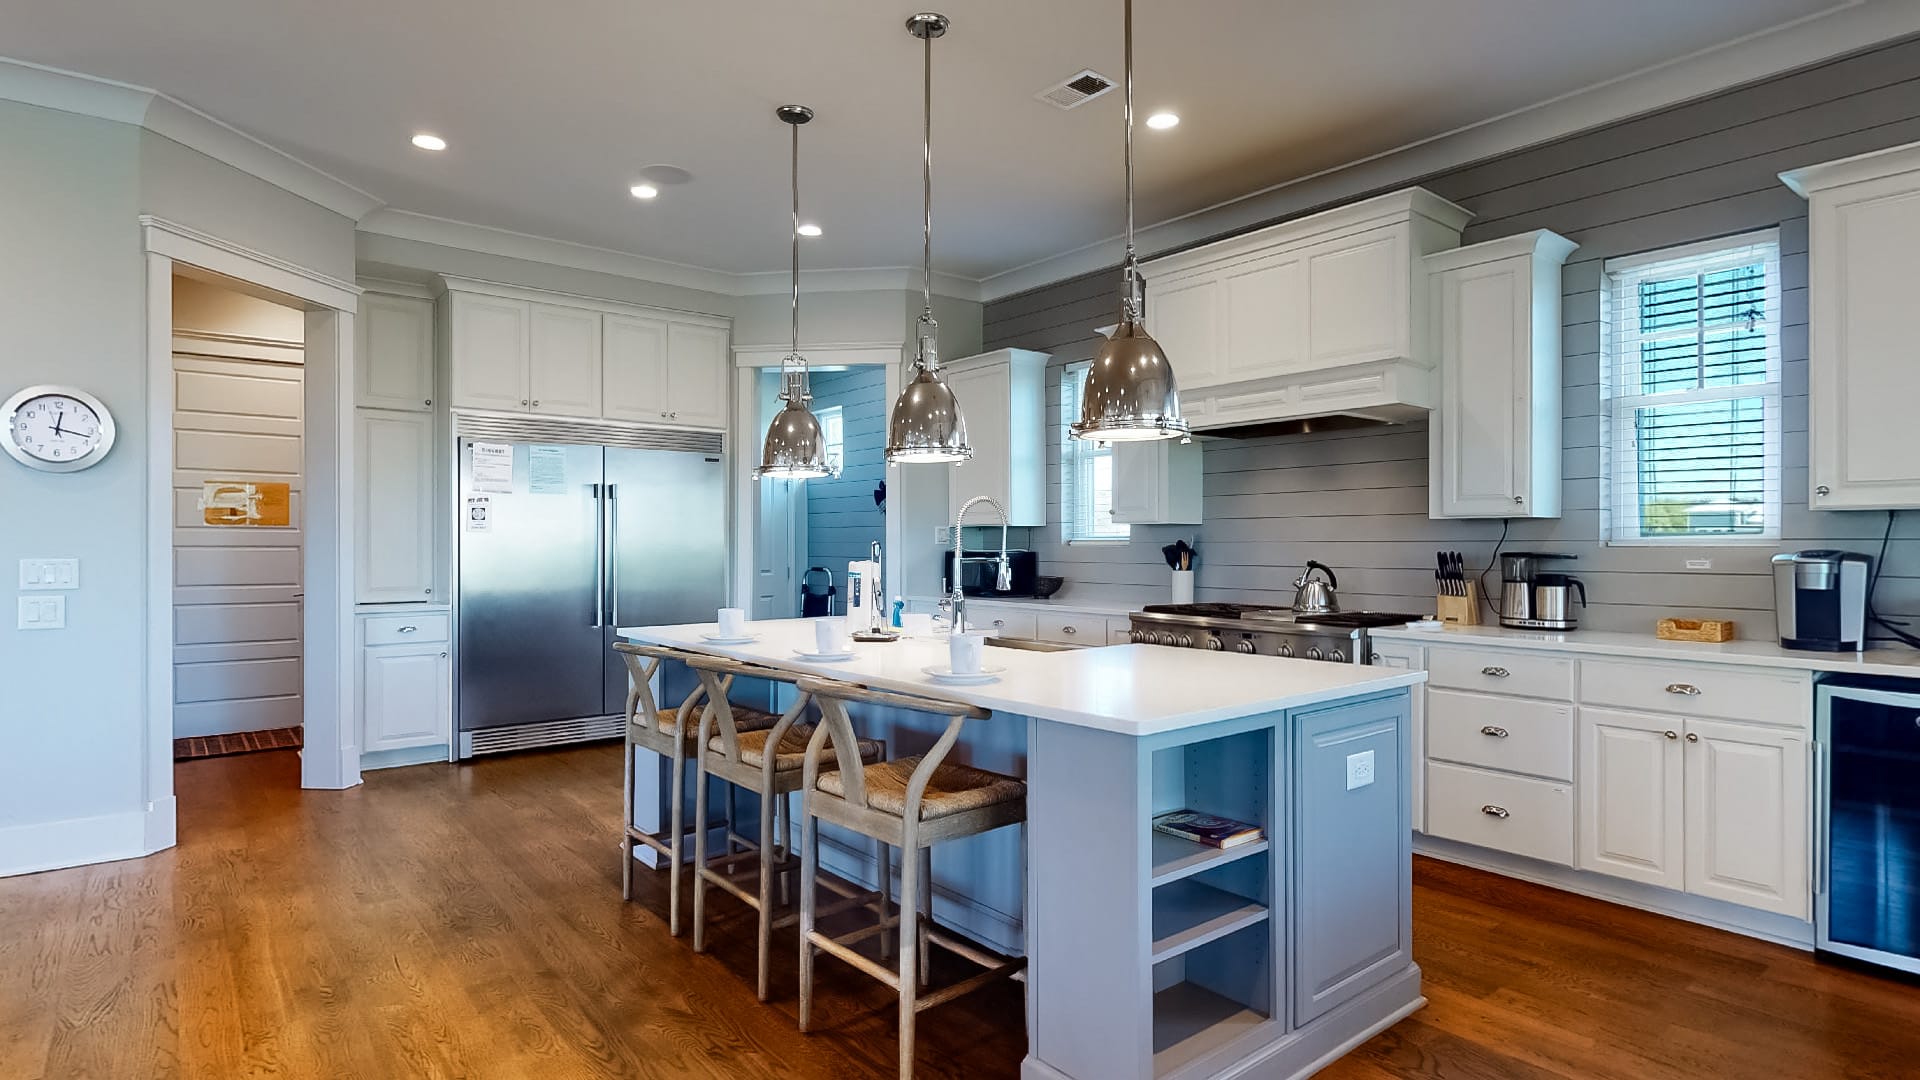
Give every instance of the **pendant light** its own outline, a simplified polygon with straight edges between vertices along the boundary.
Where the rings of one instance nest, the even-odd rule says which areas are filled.
[[[785,104],[776,109],[776,116],[792,128],[791,297],[791,350],[782,363],[782,399],[785,403],[772,421],[765,438],[762,463],[754,472],[755,478],[808,479],[832,475],[836,468],[826,458],[826,441],[818,421],[809,408],[811,394],[806,361],[798,346],[799,274],[799,225],[798,163],[799,127],[814,118],[810,107]]]
[[[1125,82],[1126,162],[1126,241],[1124,265],[1124,293],[1120,324],[1091,363],[1086,377],[1079,418],[1070,428],[1073,437],[1099,442],[1189,439],[1189,424],[1181,415],[1174,371],[1159,345],[1140,323],[1139,281],[1134,235],[1133,62],[1133,0],[1125,0]]]
[[[910,378],[894,404],[890,420],[886,458],[889,463],[956,463],[969,459],[973,454],[959,402],[940,371],[931,284],[932,176],[931,133],[931,67],[932,39],[945,35],[950,20],[941,14],[919,13],[907,20],[907,30],[925,43],[923,112],[924,130],[923,219],[923,312],[918,321],[917,351]]]

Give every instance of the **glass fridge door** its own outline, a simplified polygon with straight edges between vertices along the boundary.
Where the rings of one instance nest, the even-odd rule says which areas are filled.
[[[1920,694],[1846,686],[1822,686],[1822,726],[1829,759],[1824,787],[1829,805],[1825,815],[1826,887],[1820,947],[1912,970],[1920,970]]]

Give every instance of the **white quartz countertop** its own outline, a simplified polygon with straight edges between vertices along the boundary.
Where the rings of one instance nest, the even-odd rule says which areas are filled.
[[[809,661],[796,654],[815,648],[813,620],[795,619],[748,623],[756,641],[733,646],[704,640],[718,631],[714,623],[619,628],[623,638],[752,662],[781,670],[855,682],[875,688],[963,702],[999,711],[1134,736],[1152,735],[1220,721],[1380,692],[1425,681],[1425,672],[1144,645],[1122,645],[1046,653],[996,647],[986,649],[986,666],[1004,668],[996,682],[975,686],[939,685],[922,670],[930,666],[946,667],[948,653],[946,637],[907,638],[891,643],[855,643],[853,659],[839,662]]]
[[[1880,648],[1861,653],[1830,653],[1785,649],[1773,640],[1736,640],[1723,643],[1676,642],[1660,639],[1650,634],[1598,631],[1552,632],[1510,629],[1497,626],[1472,626],[1425,632],[1396,627],[1369,631],[1374,639],[1403,641],[1412,644],[1520,648],[1596,655],[1900,677],[1920,677],[1920,650],[1908,648]]]

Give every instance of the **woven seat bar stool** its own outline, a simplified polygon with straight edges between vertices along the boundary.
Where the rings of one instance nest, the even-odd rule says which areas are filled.
[[[750,789],[759,795],[759,831],[755,840],[730,835],[728,852],[716,858],[707,855],[705,834],[695,834],[693,944],[696,952],[705,951],[706,887],[716,885],[756,910],[758,917],[757,997],[764,1002],[769,996],[771,935],[775,929],[799,922],[797,910],[777,915],[773,889],[778,876],[783,901],[799,866],[791,851],[791,794],[800,788],[806,751],[816,728],[800,722],[812,700],[803,690],[768,729],[743,730],[737,720],[740,710],[719,688],[736,676],[793,684],[794,676],[781,671],[714,656],[698,655],[687,660],[708,692],[698,729],[696,817],[703,816],[709,775],[728,782],[729,802],[736,788]],[[833,906],[836,911],[870,904],[885,912],[887,896],[835,885],[840,898]],[[877,761],[885,755],[882,742],[849,737],[847,744],[854,761]],[[757,863],[757,889],[748,891],[733,868],[750,857]],[[735,853],[736,842],[746,850]]]
[[[617,642],[612,647],[629,668],[629,690],[625,706],[625,742],[622,886],[623,898],[631,900],[635,846],[643,843],[667,859],[670,886],[669,915],[670,933],[677,937],[680,923],[680,878],[687,827],[684,821],[684,776],[688,750],[698,736],[695,714],[709,692],[708,683],[700,682],[675,710],[661,710],[651,685],[664,660],[690,661],[696,654],[666,647]],[[634,826],[634,748],[639,747],[657,754],[671,762],[669,827],[655,834]],[[731,713],[738,731],[769,730],[778,718],[765,711],[736,705]],[[723,698],[731,679],[718,684]],[[729,833],[733,828],[733,818],[729,816]]]
[[[899,997],[899,1076],[909,1080],[913,1072],[915,1018],[919,1011],[946,1002],[1023,969],[1026,960],[1000,957],[979,946],[941,932],[932,925],[932,845],[1026,821],[1026,785],[1021,779],[946,761],[967,720],[990,717],[990,711],[960,703],[936,700],[804,677],[797,685],[813,698],[823,717],[805,757],[802,803],[802,857],[799,1027],[806,1032],[811,1022],[814,952],[825,951],[897,990]],[[854,944],[878,933],[884,945],[887,923],[835,937],[817,929],[813,882],[818,869],[818,824],[821,820],[902,849],[898,928],[898,969],[892,970],[852,949]],[[854,734],[846,703],[852,701],[945,716],[948,725],[928,753],[872,764],[857,761],[845,751]],[[955,984],[927,992],[929,945],[938,945],[986,969]]]

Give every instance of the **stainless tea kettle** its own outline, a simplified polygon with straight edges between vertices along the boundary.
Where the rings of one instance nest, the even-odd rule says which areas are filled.
[[[1336,596],[1337,580],[1332,570],[1323,564],[1311,560],[1306,563],[1304,572],[1294,583],[1296,593],[1291,610],[1297,614],[1324,614],[1337,612],[1339,608]],[[1325,575],[1325,581],[1315,579],[1313,574],[1316,569]]]

